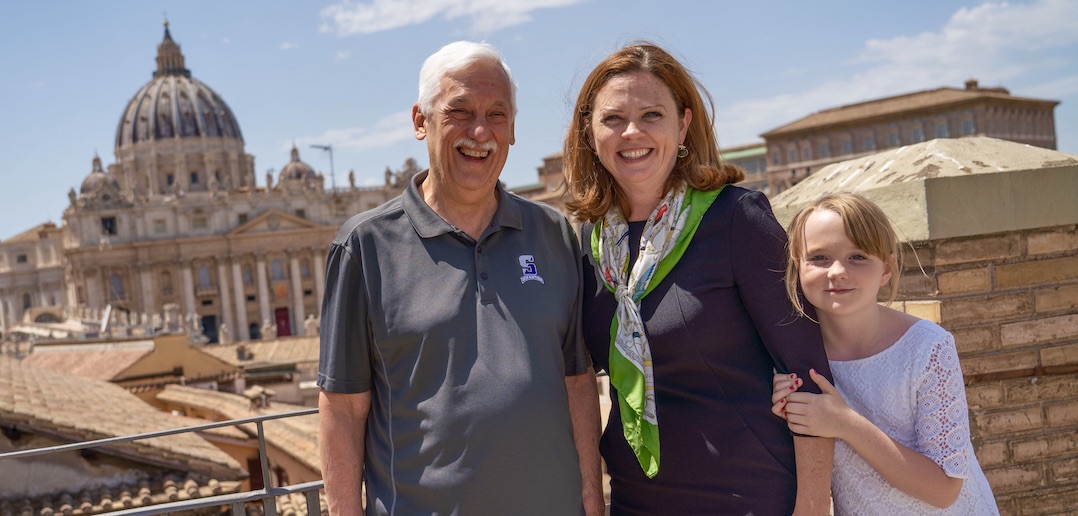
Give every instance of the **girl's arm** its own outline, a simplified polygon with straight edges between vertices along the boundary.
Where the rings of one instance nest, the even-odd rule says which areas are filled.
[[[962,487],[963,479],[948,476],[936,462],[896,441],[848,406],[833,385],[813,370],[810,374],[811,378],[821,388],[822,394],[793,392],[786,397],[785,412],[789,427],[792,431],[804,434],[843,439],[871,466],[886,480],[902,492],[939,508],[947,508],[956,501]],[[791,381],[787,374],[784,380]]]

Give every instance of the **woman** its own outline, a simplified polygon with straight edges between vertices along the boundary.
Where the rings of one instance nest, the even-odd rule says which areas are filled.
[[[609,371],[614,402],[600,446],[611,478],[611,514],[827,514],[833,440],[795,436],[770,412],[772,370],[795,372],[803,379],[811,367],[830,376],[818,329],[809,320],[795,317],[783,287],[785,233],[775,220],[765,196],[731,185],[743,177],[742,171],[721,162],[712,128],[710,96],[677,60],[652,43],[630,45],[607,57],[587,76],[577,100],[564,151],[573,214],[585,223],[582,232],[585,256],[584,338],[597,367]],[[818,393],[814,384],[801,387]]]

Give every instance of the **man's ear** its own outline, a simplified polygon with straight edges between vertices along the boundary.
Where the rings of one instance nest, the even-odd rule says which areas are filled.
[[[427,131],[425,125],[425,117],[420,110],[420,106],[417,102],[412,109],[412,117],[414,133],[417,140],[424,140],[427,134]]]

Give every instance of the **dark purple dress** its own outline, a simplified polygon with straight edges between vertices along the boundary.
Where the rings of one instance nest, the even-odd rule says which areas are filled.
[[[806,379],[810,367],[831,378],[819,330],[814,322],[796,316],[783,288],[786,237],[763,194],[727,185],[704,216],[690,246],[669,275],[641,301],[641,312],[653,354],[660,441],[660,468],[656,478],[647,478],[624,438],[615,391],[611,392],[612,410],[599,446],[611,477],[612,515],[716,514],[790,515],[797,491],[792,437],[783,420],[771,414],[772,368],[782,372],[794,371]],[[586,343],[598,370],[608,366],[611,320],[616,305],[612,293],[601,284],[590,249],[591,224],[581,229],[585,248],[583,320]],[[809,381],[803,391],[819,392]],[[639,226],[633,234],[639,242]]]

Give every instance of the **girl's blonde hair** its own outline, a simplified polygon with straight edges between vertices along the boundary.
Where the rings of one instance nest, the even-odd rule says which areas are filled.
[[[860,194],[841,192],[823,196],[800,210],[790,223],[788,228],[787,261],[785,284],[789,299],[800,314],[806,315],[800,294],[799,268],[805,254],[805,241],[804,232],[807,219],[814,211],[827,210],[837,213],[843,221],[846,235],[853,244],[865,252],[881,260],[891,268],[891,277],[887,284],[886,304],[890,305],[896,297],[899,285],[901,257],[898,239],[888,217],[878,205]]]

